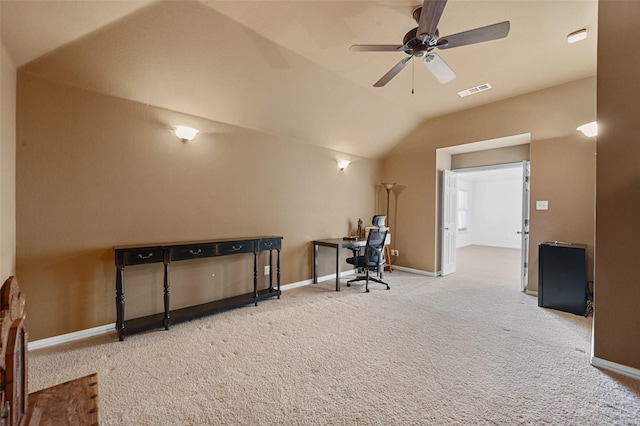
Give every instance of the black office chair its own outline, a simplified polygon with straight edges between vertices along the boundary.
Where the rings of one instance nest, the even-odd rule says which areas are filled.
[[[365,276],[360,276],[347,282],[348,287],[353,282],[365,280],[365,286],[366,292],[369,292],[368,284],[370,280],[379,283],[386,285],[388,291],[391,287],[382,280],[384,268],[384,246],[388,230],[384,225],[385,216],[379,215],[373,217],[373,224],[379,228],[372,228],[369,232],[363,255],[356,255],[354,252],[354,256],[346,259],[346,262],[353,265],[359,270],[365,270]],[[370,275],[370,271],[376,272],[379,275],[379,279]]]

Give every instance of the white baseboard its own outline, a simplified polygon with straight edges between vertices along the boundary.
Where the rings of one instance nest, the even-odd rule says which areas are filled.
[[[609,361],[596,357],[592,355],[590,361],[592,366],[605,369],[640,381],[640,369],[638,369],[624,365]]]
[[[66,334],[43,339],[31,342],[28,342],[27,349],[28,351],[56,345],[99,335],[115,332],[115,323],[105,325]]]
[[[435,277],[440,276],[440,272],[433,272],[420,270],[406,267],[393,265],[393,269],[394,269],[411,273],[424,276]]]
[[[66,334],[43,339],[31,342],[28,342],[27,349],[28,351],[53,346],[60,344],[79,340],[100,335],[111,333],[116,331],[115,327],[115,323],[105,325]],[[299,287],[312,284],[313,280],[309,279],[280,286],[282,291],[288,290]],[[331,274],[318,278],[319,282],[327,280],[335,280],[335,274]],[[355,272],[352,270],[348,270],[340,273],[340,277],[351,275]]]
[[[284,285],[280,286],[282,291],[289,290],[295,288],[313,284],[313,279],[305,280]],[[335,282],[335,274],[330,274],[318,278],[318,282],[326,281],[331,280]],[[349,270],[345,271],[340,272],[340,277],[352,275],[355,273],[355,270]]]

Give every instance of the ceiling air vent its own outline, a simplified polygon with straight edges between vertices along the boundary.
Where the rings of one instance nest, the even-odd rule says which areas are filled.
[[[468,89],[458,92],[459,97],[464,97],[478,93],[484,91],[491,89],[493,87],[488,83],[487,83]]]

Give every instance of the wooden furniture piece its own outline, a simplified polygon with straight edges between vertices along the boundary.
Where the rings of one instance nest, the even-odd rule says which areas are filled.
[[[539,246],[538,306],[559,310],[580,315],[585,315],[587,306],[587,246],[583,244],[575,244],[555,242],[543,242]]]
[[[54,426],[61,425],[69,425],[86,426],[99,424],[98,395],[98,379],[97,372],[77,379],[63,383],[29,394],[29,405],[26,425]]]
[[[116,324],[119,340],[124,340],[124,335],[163,326],[168,330],[171,324],[189,320],[220,311],[253,303],[257,305],[259,300],[281,296],[280,283],[280,253],[283,236],[261,236],[246,238],[222,239],[201,241],[120,246],[115,247],[116,283]],[[169,266],[172,262],[249,253],[253,253],[253,292],[172,311],[170,304],[170,281]],[[125,319],[124,270],[126,266],[156,263],[164,263],[164,312],[133,319]],[[258,253],[269,251],[269,286],[265,289],[259,289],[258,268]],[[277,283],[275,289],[273,283],[273,250],[277,250]]]
[[[387,270],[387,267],[389,272],[392,272],[392,266],[391,259],[390,250],[388,245],[385,245],[384,248],[385,253],[384,262],[384,269]]]
[[[25,323],[25,300],[19,289],[18,283],[15,277],[8,277],[0,291],[0,378],[1,382],[0,401],[0,424],[9,426],[38,425],[52,425],[79,426],[98,425],[99,421],[98,379],[96,373],[29,394],[28,390],[27,333]]]

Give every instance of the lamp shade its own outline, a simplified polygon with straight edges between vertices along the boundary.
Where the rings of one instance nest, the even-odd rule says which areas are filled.
[[[581,131],[584,135],[589,137],[593,137],[597,136],[598,129],[596,120],[592,122],[588,123],[587,123],[576,128],[578,129],[575,130]]]
[[[393,183],[387,182],[383,182],[382,184],[387,190],[391,190],[396,184],[394,181]]]
[[[175,133],[177,137],[183,140],[187,140],[189,141],[194,139],[195,137],[199,132],[199,130],[186,126],[179,125],[175,126]]]
[[[342,170],[346,169],[349,166],[350,162],[351,161],[347,160],[341,159],[342,160],[337,160],[338,167]]]

